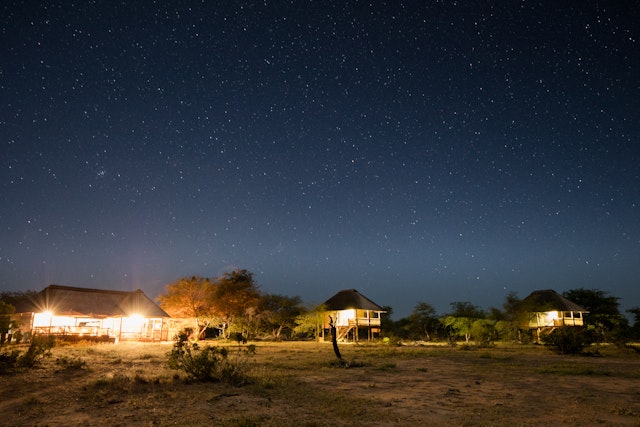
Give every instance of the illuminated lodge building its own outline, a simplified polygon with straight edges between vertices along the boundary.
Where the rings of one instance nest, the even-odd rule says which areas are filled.
[[[140,290],[129,292],[80,288],[54,285],[50,285],[34,296],[17,304],[15,317],[20,323],[20,332],[27,338],[34,335],[53,335],[67,338],[117,342],[123,340],[156,341],[164,341],[169,339],[169,315],[150,299]]]
[[[380,335],[381,329],[381,314],[385,312],[383,308],[354,289],[349,289],[340,291],[324,303],[326,314],[324,325],[324,330],[328,330],[332,321],[336,329],[337,337],[337,341],[347,341],[351,339],[356,342],[361,338],[365,338],[369,341]]]
[[[578,305],[552,290],[540,290],[533,292],[527,297],[521,301],[519,305],[522,311],[527,314],[522,320],[520,326],[523,329],[529,329],[535,333],[538,342],[542,334],[549,333],[560,327],[580,327],[584,326],[584,315],[588,313],[586,309]]]

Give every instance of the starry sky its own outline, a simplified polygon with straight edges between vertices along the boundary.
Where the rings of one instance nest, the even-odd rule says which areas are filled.
[[[39,290],[50,284],[122,290],[141,289],[154,299],[168,283],[187,275],[217,276],[236,267],[250,270],[264,292],[301,296],[306,303],[321,303],[341,289],[354,288],[381,305],[392,306],[395,319],[409,314],[417,302],[430,302],[442,315],[453,301],[469,301],[481,307],[500,307],[509,291],[522,298],[537,289],[600,289],[620,298],[621,310],[640,304],[640,7],[636,1],[450,1],[110,1],[48,2],[8,0],[0,8],[0,290]]]

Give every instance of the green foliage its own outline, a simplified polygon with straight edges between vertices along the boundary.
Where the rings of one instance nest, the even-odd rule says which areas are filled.
[[[480,308],[467,301],[458,301],[450,303],[452,311],[448,316],[455,317],[465,318],[480,319],[485,318],[486,316],[485,312]]]
[[[497,339],[502,341],[509,342],[515,342],[521,340],[519,330],[516,323],[512,321],[500,320],[495,323],[495,330],[497,335]]]
[[[55,338],[52,336],[45,336],[35,335],[32,339],[29,347],[25,353],[18,358],[17,362],[17,366],[21,368],[31,368],[37,365],[46,357],[51,357],[51,348],[53,348],[55,344]]]
[[[630,331],[629,336],[634,339],[640,339],[640,307],[635,306],[637,307],[631,307],[633,308],[627,310],[628,313],[632,314],[634,318],[634,322],[630,329]]]
[[[269,331],[274,339],[279,340],[282,338],[283,332],[293,332],[296,326],[296,320],[305,313],[305,309],[299,296],[290,297],[276,294],[264,294],[260,296],[258,307],[260,321],[262,328]]]
[[[246,362],[246,356],[255,352],[255,347],[244,349],[238,348],[235,358],[230,357],[229,350],[225,347],[200,346],[196,343],[189,342],[187,333],[183,332],[179,334],[175,343],[169,355],[169,366],[173,369],[184,371],[189,380],[201,382],[221,382],[237,386],[243,385],[248,382]]]
[[[450,331],[452,337],[464,337],[466,342],[468,343],[471,337],[471,328],[473,323],[476,319],[465,317],[446,316],[440,319],[440,321],[444,327]]]
[[[34,336],[29,347],[22,355],[19,349],[8,352],[4,352],[0,353],[0,374],[4,374],[18,371],[22,369],[30,369],[36,366],[46,357],[51,357],[51,349],[55,343],[54,337],[50,336]]]
[[[406,333],[406,337],[417,339],[423,339],[429,342],[438,329],[439,322],[437,318],[435,309],[429,304],[425,302],[419,302],[414,308],[412,312],[401,327]]]
[[[311,337],[316,339],[320,337],[327,309],[324,304],[322,304],[317,306],[305,308],[303,313],[296,317],[295,322],[296,325],[293,332],[299,337]]]
[[[583,329],[575,327],[562,327],[542,336],[542,342],[550,347],[559,354],[578,354],[582,352],[584,348],[590,344],[588,336]]]
[[[614,342],[622,340],[627,333],[629,328],[628,321],[619,311],[619,298],[608,294],[608,292],[595,289],[588,289],[578,288],[564,292],[563,296],[575,303],[583,307],[589,312],[585,317],[585,326],[588,326],[592,338],[594,342]]]
[[[498,337],[498,335],[495,327],[496,323],[495,321],[487,319],[477,319],[472,323],[470,332],[472,336],[478,345],[483,346],[491,346]]]

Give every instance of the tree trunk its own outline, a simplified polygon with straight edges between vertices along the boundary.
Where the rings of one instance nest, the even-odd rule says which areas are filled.
[[[330,316],[329,315],[330,322],[330,326],[332,343],[334,352],[335,353],[337,358],[341,361],[342,357],[339,350],[337,340],[337,331],[332,317]]]

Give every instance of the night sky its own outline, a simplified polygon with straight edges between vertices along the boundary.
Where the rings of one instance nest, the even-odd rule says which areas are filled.
[[[39,290],[50,284],[121,290],[141,289],[154,299],[168,283],[187,275],[217,276],[236,267],[250,270],[264,292],[300,296],[307,303],[321,303],[341,289],[355,288],[379,304],[392,306],[395,319],[408,315],[418,301],[430,302],[442,315],[453,301],[469,301],[481,307],[501,306],[510,291],[523,298],[536,289],[600,289],[620,298],[621,310],[640,305],[640,7],[636,1],[426,1],[404,2],[302,1],[290,2],[138,1],[22,2],[9,0],[0,5],[0,290]]]

